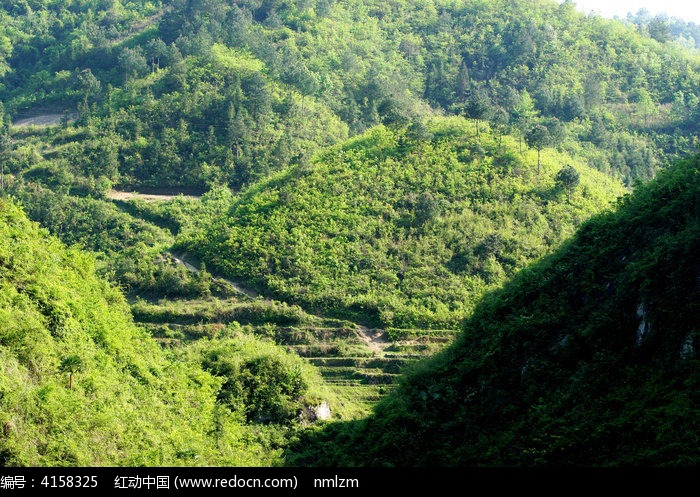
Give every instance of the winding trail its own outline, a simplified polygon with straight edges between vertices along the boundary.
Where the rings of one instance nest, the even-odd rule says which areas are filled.
[[[63,114],[55,114],[57,113],[49,114],[48,113],[27,117],[21,118],[14,122],[13,126],[17,127],[40,126],[55,126],[60,124],[64,116]],[[69,122],[75,121],[77,116],[74,112],[67,115]]]
[[[253,299],[257,299],[260,295],[256,292],[246,288],[241,285],[240,284],[229,279],[217,276],[216,278],[225,282],[231,286],[237,292]],[[177,263],[182,265],[191,272],[196,274],[200,272],[200,270],[186,260],[186,254],[178,254],[171,252],[169,253]],[[263,299],[266,301],[271,302],[271,299]]]
[[[387,338],[385,331],[381,329],[372,329],[354,322],[356,329],[357,335],[366,346],[371,350],[373,354],[380,355],[392,344]],[[151,194],[111,190],[107,194],[108,198],[114,200],[123,200],[140,199],[147,202],[166,201],[178,197],[178,195],[168,194]],[[245,287],[241,283],[219,276],[215,277],[225,282],[229,285],[237,292],[249,298],[254,299],[262,298],[266,302],[272,302],[270,298],[265,298],[256,292]],[[177,264],[184,266],[190,272],[197,274],[200,270],[187,260],[187,254],[170,252],[170,254]],[[195,199],[199,199],[199,196],[191,195],[183,195],[184,198]],[[310,315],[322,320],[322,316],[306,312]]]
[[[387,339],[384,330],[378,329],[372,329],[355,323],[357,333],[360,338],[374,354],[382,354],[386,348],[392,344]],[[254,299],[261,298],[260,294],[254,291],[244,287],[241,284],[226,278],[218,277],[217,278],[224,281],[238,292],[250,298]],[[177,263],[182,265],[188,270],[193,273],[199,273],[200,270],[186,260],[186,254],[178,254],[170,252],[170,254]],[[322,316],[306,313],[322,320]],[[272,300],[262,297],[265,302],[272,302]]]

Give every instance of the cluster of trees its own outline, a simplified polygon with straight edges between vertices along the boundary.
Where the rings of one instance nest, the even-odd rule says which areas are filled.
[[[641,31],[656,40],[662,43],[674,41],[688,48],[700,48],[700,25],[680,19],[670,17],[665,14],[652,16],[650,12],[645,9],[640,9],[636,14],[627,14],[626,21],[634,24]]]
[[[218,209],[207,208],[209,193],[201,201],[208,214],[191,214],[198,229],[182,228],[176,245],[206,261],[209,269],[241,280],[283,300],[303,304],[340,317],[402,327],[454,327],[466,316],[482,293],[557,246],[587,217],[605,207],[624,190],[620,184],[550,148],[519,154],[517,140],[482,125],[477,139],[473,122],[455,117],[434,119],[418,126],[392,127],[379,126],[321,154],[309,165],[289,169],[253,186],[242,195],[222,204],[220,195],[212,195]]]
[[[13,117],[44,108],[81,108],[80,133],[67,134],[59,156],[82,174],[124,185],[166,185],[204,189],[222,183],[237,189],[291,163],[304,163],[317,149],[378,124],[405,123],[431,112],[427,106],[477,119],[476,130],[483,119],[523,139],[546,128],[551,143],[587,160],[593,167],[626,180],[649,179],[665,160],[695,149],[698,107],[698,70],[692,54],[673,42],[655,39],[648,29],[578,13],[571,2],[490,2],[400,1],[388,6],[376,0],[235,2],[220,0],[175,2],[171,5],[141,0],[127,3],[72,2],[69,6],[47,1],[9,3],[0,8],[6,71],[0,82],[0,97]]]

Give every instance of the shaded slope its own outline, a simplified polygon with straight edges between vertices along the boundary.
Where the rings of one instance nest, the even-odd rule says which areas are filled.
[[[372,417],[353,426],[334,426],[304,441],[305,450],[290,457],[291,464],[394,465],[697,465],[700,460],[699,405],[700,372],[697,355],[700,291],[700,158],[694,157],[663,172],[657,180],[637,190],[617,211],[590,220],[562,250],[520,273],[501,290],[488,295],[478,307],[456,344],[412,373],[392,396],[380,405]]]

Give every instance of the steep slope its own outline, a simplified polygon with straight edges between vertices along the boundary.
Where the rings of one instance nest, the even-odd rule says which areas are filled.
[[[372,417],[356,425],[330,428],[304,441],[302,453],[292,463],[387,465],[697,465],[700,460],[700,369],[697,355],[700,291],[700,157],[694,157],[670,168],[622,202],[618,210],[588,221],[564,248],[517,275],[506,287],[485,297],[454,346],[410,374],[396,392],[383,402]]]
[[[543,150],[539,174],[535,151],[518,152],[516,141],[481,124],[478,138],[475,134],[475,123],[459,118],[440,118],[406,127],[377,127],[319,155],[310,166],[294,167],[254,186],[205,223],[199,221],[196,229],[184,229],[177,243],[206,261],[207,266],[285,300],[299,303],[342,318],[365,320],[381,326],[451,328],[467,315],[478,297],[533,260],[549,252],[574,231],[576,225],[606,206],[624,190],[617,182],[551,149]],[[575,164],[581,184],[572,190],[570,201],[555,177],[567,163]]]
[[[309,395],[317,375],[298,358],[269,343],[235,334],[223,335],[221,340],[203,341],[197,348],[172,356],[162,350],[145,332],[134,326],[126,303],[119,291],[95,276],[93,257],[76,249],[68,249],[28,220],[8,199],[0,199],[0,430],[0,466],[278,465],[280,447],[267,435],[251,428],[251,422],[289,423],[310,399]],[[240,383],[231,388],[231,371],[236,371]]]

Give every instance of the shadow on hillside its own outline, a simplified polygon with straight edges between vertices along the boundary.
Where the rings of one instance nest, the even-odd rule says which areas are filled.
[[[304,430],[297,439],[292,442],[286,450],[284,455],[287,467],[323,467],[356,466],[358,462],[348,457],[348,447],[354,446],[356,438],[366,424],[366,419],[348,421],[341,421],[325,424],[315,428]]]

